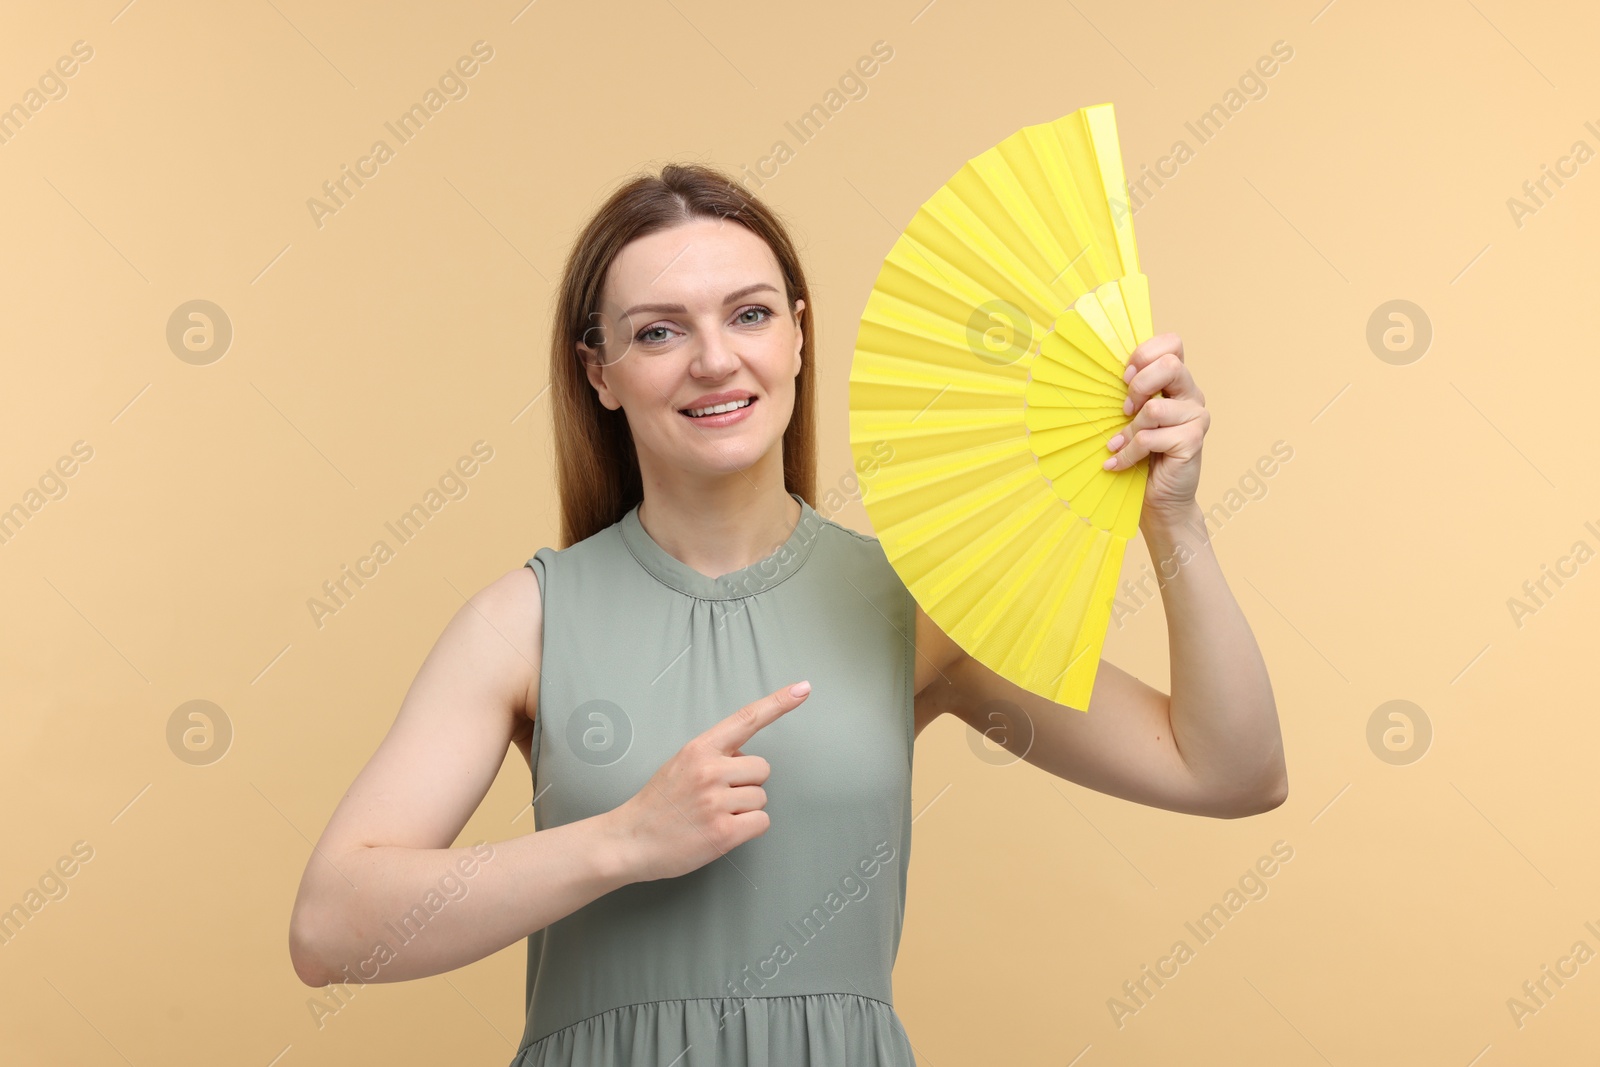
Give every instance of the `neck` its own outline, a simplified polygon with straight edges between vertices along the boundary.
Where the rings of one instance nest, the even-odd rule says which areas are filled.
[[[638,519],[647,534],[670,555],[700,573],[715,578],[748,567],[777,553],[793,533],[802,514],[799,502],[786,491],[781,466],[761,465],[711,480],[664,481],[648,477],[644,478],[644,498],[639,507]]]

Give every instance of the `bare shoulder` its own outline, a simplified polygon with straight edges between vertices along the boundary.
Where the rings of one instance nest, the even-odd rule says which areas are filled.
[[[543,623],[542,599],[538,580],[531,568],[525,565],[507,572],[484,587],[470,599],[470,607],[479,613],[489,625],[490,640],[502,640],[516,654],[510,658],[518,673],[516,681],[517,691],[524,695],[520,712],[519,739],[530,733],[537,706]]]

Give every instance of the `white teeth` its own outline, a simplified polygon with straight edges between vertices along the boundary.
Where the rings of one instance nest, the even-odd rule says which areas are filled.
[[[739,409],[751,403],[751,397],[739,401],[722,404],[700,409],[688,409],[687,414],[691,417],[699,417],[710,414],[716,414]]]

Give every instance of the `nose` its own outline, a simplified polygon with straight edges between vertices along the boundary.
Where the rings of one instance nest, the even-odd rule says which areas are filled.
[[[701,334],[692,359],[690,369],[692,375],[713,380],[724,378],[737,369],[740,359],[731,342],[719,329]]]

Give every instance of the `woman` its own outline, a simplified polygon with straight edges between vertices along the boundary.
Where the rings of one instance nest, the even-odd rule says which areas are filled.
[[[808,285],[783,223],[727,177],[703,166],[671,165],[619,188],[589,223],[569,256],[556,310],[551,375],[564,541],[487,586],[456,614],[425,661],[388,735],[338,807],[306,869],[291,921],[291,958],[305,983],[402,980],[451,970],[528,937],[527,1020],[514,1064],[915,1064],[892,1004],[889,978],[899,941],[910,843],[911,746],[928,721],[948,712],[994,737],[990,708],[1010,708],[999,742],[1045,771],[1136,802],[1221,818],[1260,813],[1283,802],[1287,786],[1276,712],[1262,658],[1212,555],[1194,496],[1207,414],[1174,334],[1153,338],[1133,353],[1128,426],[1108,442],[1114,467],[1151,460],[1141,527],[1163,570],[1172,652],[1171,698],[1102,662],[1086,715],[1021,690],[969,657],[919,609],[876,542],[815,512],[815,370]],[[469,850],[451,848],[515,742],[534,772],[537,832]]]

